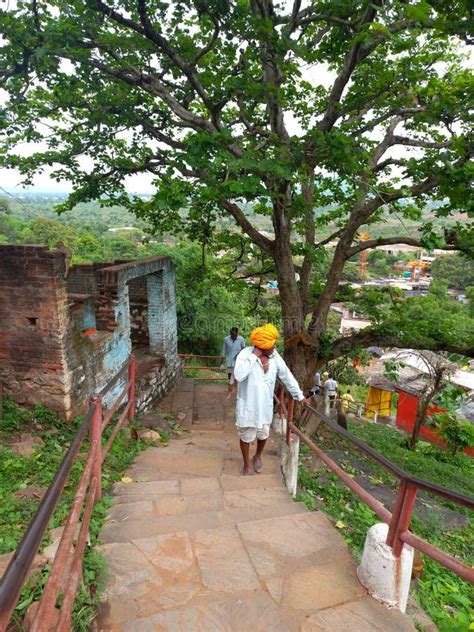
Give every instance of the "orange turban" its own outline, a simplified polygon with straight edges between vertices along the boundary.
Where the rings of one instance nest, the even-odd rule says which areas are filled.
[[[252,330],[250,337],[250,342],[255,346],[261,349],[267,350],[272,348],[276,343],[280,336],[278,331],[273,324],[267,324]]]

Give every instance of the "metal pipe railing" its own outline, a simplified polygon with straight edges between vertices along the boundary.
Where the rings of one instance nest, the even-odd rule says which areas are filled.
[[[32,622],[31,632],[45,632],[55,625],[57,630],[69,630],[73,604],[81,571],[86,539],[94,505],[101,496],[101,464],[120,428],[134,417],[135,403],[135,361],[132,355],[129,363],[91,401],[87,412],[51,483],[1,580],[0,587],[0,632],[5,631],[19,597],[27,575],[38,550],[87,432],[91,434],[89,453],[52,566],[45,588]],[[102,449],[102,432],[105,426],[103,420],[102,399],[128,370],[127,386],[128,402],[104,449]],[[65,570],[65,563],[73,547],[74,535],[85,503],[78,540],[73,555],[71,570],[64,588],[64,599],[59,615],[59,621],[55,623],[58,614],[56,603]],[[114,403],[111,409],[114,413],[118,406]],[[108,423],[112,414],[105,415]],[[119,400],[124,398],[121,392]]]
[[[287,443],[291,440],[292,433],[299,437],[337,476],[355,494],[382,520],[389,525],[386,543],[391,547],[395,557],[400,557],[404,544],[407,543],[455,573],[467,581],[474,583],[474,569],[460,560],[430,544],[409,531],[412,513],[416,502],[417,493],[420,489],[474,510],[474,498],[413,476],[409,474],[393,463],[309,404],[304,405],[304,410],[319,417],[331,430],[343,437],[363,453],[370,457],[400,480],[400,486],[392,513],[373,496],[357,483],[334,461],[308,438],[293,422],[293,398],[289,396],[286,411],[284,406],[285,390],[281,382],[279,396],[274,396],[280,415],[285,411],[287,419]]]
[[[93,412],[89,410],[77,432],[54,478],[41,502],[35,515],[19,545],[3,576],[0,586],[0,631],[4,631],[20,595],[25,579],[40,545],[46,529],[55,509],[80,447],[89,428]]]
[[[190,365],[186,364],[183,368],[185,370],[190,370],[211,371],[221,373],[227,371],[227,367],[214,366],[210,366]],[[178,354],[178,358],[179,357],[186,359],[193,359],[204,360],[213,359],[221,361],[223,356],[209,355],[183,354]],[[210,376],[208,377],[194,377],[193,379],[197,381],[227,381],[227,377],[223,378],[219,377]]]

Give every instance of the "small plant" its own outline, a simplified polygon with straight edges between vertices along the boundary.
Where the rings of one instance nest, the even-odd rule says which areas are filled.
[[[430,425],[436,429],[438,435],[446,441],[449,451],[453,456],[466,448],[474,448],[474,426],[468,422],[460,419],[451,411],[440,413],[433,415]]]

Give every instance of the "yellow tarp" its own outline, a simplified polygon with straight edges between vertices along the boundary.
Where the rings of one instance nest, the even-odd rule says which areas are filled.
[[[390,391],[386,391],[370,386],[367,397],[366,408],[366,415],[369,417],[373,417],[375,412],[380,416],[390,416],[391,412],[392,398],[394,394]]]

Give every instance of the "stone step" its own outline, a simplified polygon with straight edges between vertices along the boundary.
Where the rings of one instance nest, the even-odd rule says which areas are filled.
[[[126,474],[134,479],[141,479],[140,482],[145,482],[144,475],[149,480],[167,480],[180,479],[188,477],[217,477],[223,474],[241,476],[243,467],[241,454],[234,452],[222,452],[218,450],[174,450],[170,451],[160,448],[151,448],[138,456],[134,464]],[[280,462],[276,455],[270,453],[264,455],[263,464],[263,473],[268,474],[280,474]]]
[[[105,544],[101,548],[111,573],[98,621],[100,630],[108,630],[185,632],[190,631],[240,632],[244,630],[272,630],[276,632],[344,632],[349,629],[358,632],[416,632],[410,620],[396,611],[388,610],[369,597],[356,578],[356,565],[342,538],[322,513],[305,511],[304,513],[218,526],[211,529],[182,530],[177,532],[135,539],[130,542]]]
[[[295,505],[284,488],[279,488],[253,489],[245,489],[221,492],[220,488],[211,493],[195,494],[184,496],[177,494],[168,494],[153,500],[148,497],[137,498],[126,495],[121,503],[115,503],[108,512],[108,520],[115,522],[124,522],[138,516],[143,520],[152,520],[165,516],[183,514],[201,513],[207,511],[221,511],[237,509],[251,509],[257,511],[264,508],[271,508],[279,511],[279,516],[287,511],[291,513]]]
[[[136,502],[144,500],[159,500],[165,495],[180,495],[184,496],[208,493],[211,494],[222,491],[218,479],[209,477],[202,478],[196,477],[197,478],[170,480],[154,480],[147,482],[117,483],[112,486],[111,494],[114,496],[114,503],[132,502]]]
[[[300,503],[294,503],[290,505],[283,503],[257,508],[242,508],[168,515],[164,515],[160,517],[150,517],[151,508],[141,517],[125,517],[126,505],[121,505],[124,518],[121,522],[110,520],[106,522],[101,532],[101,540],[105,543],[119,542],[124,543],[139,538],[143,538],[182,531],[190,533],[205,529],[215,529],[227,526],[233,526],[239,522],[244,522],[276,517],[283,515],[299,513],[306,511],[305,507]]]

